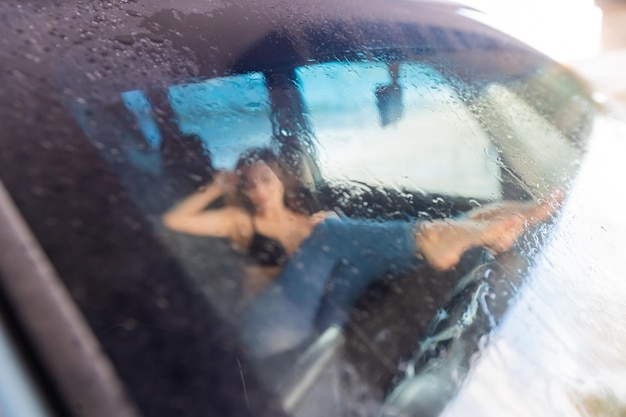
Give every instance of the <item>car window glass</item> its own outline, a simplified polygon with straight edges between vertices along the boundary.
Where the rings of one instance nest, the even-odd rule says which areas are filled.
[[[170,87],[169,96],[181,133],[186,134],[197,134],[213,156],[212,162],[215,168],[224,169],[232,169],[239,154],[244,150],[251,147],[268,145],[272,132],[268,94],[263,75],[259,73],[221,77],[197,83],[193,83]]]
[[[297,316],[298,308],[284,310],[280,298],[263,304],[270,312],[249,315],[248,304],[268,292],[245,295],[248,287],[270,285],[248,247],[220,236],[202,236],[167,228],[162,216],[179,202],[211,184],[218,170],[232,171],[239,156],[248,149],[266,145],[276,151],[309,141],[315,146],[307,155],[315,180],[298,191],[305,214],[321,209],[371,225],[400,219],[403,225],[425,218],[451,217],[490,201],[512,196],[516,199],[548,193],[554,187],[565,185],[573,176],[579,154],[576,142],[549,119],[554,108],[535,106],[532,94],[549,94],[550,83],[533,88],[525,84],[498,82],[475,82],[447,76],[425,61],[347,61],[309,64],[279,75],[256,72],[227,75],[169,86],[158,91],[130,90],[117,95],[115,104],[79,103],[71,108],[78,121],[90,112],[90,122],[82,123],[88,138],[112,169],[160,246],[174,259],[182,277],[236,334],[235,342],[249,352],[253,344],[245,329],[259,317],[271,323]],[[394,385],[390,379],[405,374],[388,365],[406,359],[416,344],[412,321],[421,320],[433,336],[454,319],[439,321],[433,315],[470,315],[486,287],[472,287],[441,307],[462,275],[487,273],[475,265],[492,260],[486,252],[470,252],[457,270],[444,273],[426,268],[398,276],[381,270],[374,282],[350,303],[349,316],[341,333],[336,327],[324,328],[285,348],[253,362],[250,368],[263,384],[276,392],[285,409],[298,417],[313,399],[327,396],[330,384],[343,374],[351,375],[341,397],[326,407],[353,409],[357,403],[344,401],[346,391],[359,390],[379,409],[383,400],[376,390]],[[496,310],[509,303],[512,288],[521,284],[529,263],[522,249],[538,243],[525,241],[500,262],[517,273],[489,297]],[[272,248],[261,255],[281,258],[279,245],[254,222],[250,242]],[[208,211],[236,205],[252,217],[254,211],[231,195],[224,195],[204,208]],[[293,133],[279,130],[281,119],[296,119],[300,109],[290,101],[301,96],[303,122],[290,120]],[[159,309],[168,310],[171,293],[162,292],[155,301]],[[336,301],[324,299],[318,313],[322,318]],[[340,237],[366,241],[376,238],[354,238],[350,229]],[[137,219],[124,219],[132,227],[143,228]],[[323,256],[312,260],[311,265],[324,266]],[[493,323],[477,325],[486,335]],[[354,266],[354,271],[373,269],[375,265]],[[289,173],[298,180],[296,163]],[[320,205],[309,205],[304,194]]]
[[[443,14],[441,23],[314,21],[282,28],[271,14],[247,15],[247,6],[210,15],[164,9],[153,17],[119,10],[142,25],[106,43],[94,36],[106,53],[96,60],[77,47],[40,78],[53,80],[59,74],[62,103],[55,106],[59,86],[28,101],[15,100],[14,114],[37,102],[29,127],[13,121],[0,155],[3,180],[10,184],[64,283],[87,318],[132,396],[146,416],[211,414],[214,404],[227,404],[214,415],[237,415],[237,406],[257,413],[260,402],[298,417],[313,415],[378,415],[391,392],[423,371],[433,370],[455,390],[410,396],[409,401],[434,398],[442,408],[462,382],[471,364],[521,288],[550,225],[539,225],[497,258],[489,250],[468,249],[453,270],[441,271],[428,267],[416,246],[417,223],[464,216],[471,209],[504,199],[532,201],[549,195],[553,187],[568,189],[594,114],[577,82],[545,59],[455,23],[456,13]],[[283,163],[281,204],[290,204],[289,228],[272,229],[254,217],[265,196],[250,197],[257,183],[243,178],[229,185],[222,173],[236,174],[235,163],[244,151],[261,147],[270,149]],[[277,321],[290,320],[301,336],[267,355],[255,355],[243,328],[258,319],[262,331],[252,335],[273,339]],[[307,261],[290,264],[305,278],[280,281],[280,270],[303,248],[294,242],[304,243],[322,220],[337,227]],[[186,199],[202,194],[220,179],[225,189],[197,204],[193,221],[178,229],[165,221],[167,213]],[[232,233],[189,233],[189,224],[231,225],[207,215],[237,210],[237,229]],[[352,264],[340,251],[371,243]],[[255,296],[272,295],[257,315],[248,313]],[[147,44],[163,53],[156,59],[138,52]],[[340,271],[345,274],[322,285],[310,276],[330,276]],[[401,251],[412,264],[403,266],[392,257]],[[263,19],[235,35],[245,20]],[[371,273],[373,281],[350,280],[363,272]],[[116,68],[94,77],[90,67]],[[314,319],[297,321],[302,309]],[[472,342],[457,349],[452,339]],[[447,366],[425,367],[442,359]],[[241,33],[241,44],[228,44]],[[88,66],[73,65],[84,57]]]
[[[572,177],[579,161],[578,157],[579,153],[574,143],[564,136],[560,130],[535,108],[509,88],[499,84],[491,84],[485,91],[481,98],[485,108],[489,109],[490,121],[489,125],[496,143],[506,161],[505,168],[515,173],[521,179],[520,184],[530,192],[541,190],[548,190],[563,186],[565,181]]]
[[[592,123],[592,115],[594,111],[594,104],[589,98],[580,81],[560,67],[553,66],[544,69],[523,82],[516,80],[509,83],[509,88],[537,110],[542,116],[559,130],[563,136],[576,143],[584,143],[589,136]]]
[[[141,134],[148,149],[158,154],[163,152],[163,134],[164,124],[174,124],[174,134],[196,138],[206,154],[211,156],[211,167],[217,169],[232,169],[239,154],[246,149],[268,145],[272,135],[272,129],[268,93],[263,75],[259,73],[251,73],[197,81],[169,87],[166,91],[167,107],[171,114],[164,114],[145,92],[138,90],[121,93],[122,102],[126,109],[132,116],[131,122]],[[154,169],[159,163],[159,157],[148,163]],[[92,132],[92,138],[99,136],[97,132]],[[132,149],[126,148],[127,153],[134,153]],[[172,120],[163,121],[164,117]]]
[[[352,179],[370,183],[392,184],[397,187],[418,188],[426,191],[495,199],[499,194],[495,153],[488,137],[450,84],[430,66],[419,63],[400,63],[397,85],[398,101],[388,105],[400,107],[387,123],[379,110],[385,89],[393,89],[388,64],[381,63],[332,63],[299,68],[298,74],[309,117],[319,144],[320,163],[323,173],[328,180]]]

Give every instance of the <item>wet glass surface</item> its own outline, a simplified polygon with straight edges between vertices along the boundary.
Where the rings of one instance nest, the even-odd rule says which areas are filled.
[[[221,414],[374,416],[461,415],[462,409],[486,416],[509,398],[506,389],[490,399],[483,392],[503,379],[528,388],[527,397],[543,396],[542,384],[556,386],[558,401],[549,396],[541,413],[559,415],[561,403],[579,395],[572,408],[592,410],[595,396],[613,398],[615,387],[584,390],[571,381],[589,374],[587,370],[535,378],[527,368],[541,374],[562,345],[575,361],[571,329],[593,327],[572,319],[579,301],[555,295],[565,285],[586,300],[588,276],[570,281],[580,261],[593,270],[602,269],[587,255],[569,252],[565,242],[593,235],[579,215],[585,178],[584,154],[605,120],[581,83],[565,69],[518,44],[461,17],[452,8],[416,5],[415,14],[399,20],[392,8],[378,20],[347,7],[343,18],[301,5],[288,12],[253,4],[181,5],[175,10],[131,3],[40,7],[30,4],[1,6],[13,19],[10,31],[31,53],[9,47],[12,65],[3,81],[10,135],[2,144],[0,174],[72,296],[112,360],[131,398],[145,416]],[[467,239],[450,268],[434,264],[423,227],[458,225],[450,244]],[[512,228],[502,229],[502,219],[522,221],[506,249],[498,249]],[[29,15],[54,27],[45,32],[26,28]],[[493,216],[478,213],[504,201],[515,204]],[[547,326],[567,329],[538,344]],[[545,204],[546,212],[529,210],[530,204]],[[566,200],[562,214],[557,201]]]

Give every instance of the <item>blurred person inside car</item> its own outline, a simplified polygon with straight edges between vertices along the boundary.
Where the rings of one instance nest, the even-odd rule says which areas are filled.
[[[309,212],[298,198],[298,185],[282,160],[270,148],[253,148],[242,153],[233,172],[223,171],[216,174],[212,182],[174,206],[163,217],[164,224],[172,230],[202,236],[228,238],[235,248],[247,254],[257,266],[260,273],[250,274],[245,279],[243,293],[245,307],[242,336],[245,342],[256,355],[265,356],[298,346],[318,331],[346,322],[351,307],[370,284],[379,279],[408,272],[425,263],[438,270],[449,270],[457,264],[465,251],[473,247],[481,247],[495,254],[507,251],[527,227],[548,219],[556,210],[558,198],[541,202],[513,201],[494,203],[472,210],[457,218],[421,221],[353,219],[327,211]],[[213,203],[227,194],[232,202],[220,208],[206,209]]]

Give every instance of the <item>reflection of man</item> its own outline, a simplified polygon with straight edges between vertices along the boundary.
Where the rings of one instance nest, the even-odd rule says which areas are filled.
[[[403,112],[402,93],[402,89],[398,82],[399,76],[399,63],[388,64],[391,78],[391,84],[377,86],[375,91],[376,99],[380,117],[381,124],[383,127],[398,121],[402,116]]]

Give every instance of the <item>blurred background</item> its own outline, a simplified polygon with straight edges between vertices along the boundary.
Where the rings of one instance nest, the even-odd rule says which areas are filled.
[[[626,103],[626,39],[626,0],[462,0],[461,2],[485,13],[485,18],[505,32],[510,33],[555,59],[574,68],[590,81],[600,92],[617,99],[622,103]]]

